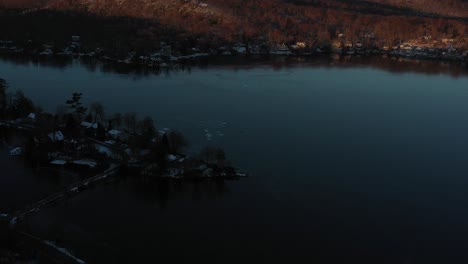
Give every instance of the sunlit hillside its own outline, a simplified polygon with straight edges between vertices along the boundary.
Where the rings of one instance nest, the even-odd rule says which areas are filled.
[[[466,0],[451,0],[447,1],[425,0],[402,1],[398,0],[371,0],[367,1],[357,0],[348,1],[338,0],[211,0],[201,1],[189,0],[45,0],[41,2],[22,0],[1,0],[4,6],[25,6],[28,2],[35,13],[50,10],[92,14],[102,17],[129,17],[146,20],[157,25],[138,29],[143,35],[152,36],[155,27],[182,32],[187,36],[205,39],[211,43],[217,41],[233,43],[262,41],[271,44],[303,42],[310,46],[328,46],[338,42],[342,43],[361,41],[364,45],[389,46],[408,41],[419,42],[422,46],[445,45],[447,41],[458,47],[466,47],[468,42],[468,9]]]

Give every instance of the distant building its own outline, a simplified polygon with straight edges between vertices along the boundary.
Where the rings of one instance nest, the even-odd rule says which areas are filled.
[[[292,53],[288,47],[287,45],[283,44],[279,45],[279,44],[274,46],[271,52],[272,54],[281,55],[291,55]]]

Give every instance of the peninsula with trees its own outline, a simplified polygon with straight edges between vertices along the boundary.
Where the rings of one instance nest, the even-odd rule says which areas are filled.
[[[81,264],[85,262],[66,249],[53,242],[28,234],[21,225],[25,219],[45,208],[56,205],[59,201],[71,198],[96,185],[112,176],[127,177],[147,183],[181,183],[181,181],[210,181],[216,184],[223,184],[227,180],[233,180],[248,176],[229,163],[223,150],[215,146],[207,146],[198,153],[187,155],[188,142],[182,133],[166,128],[158,131],[152,118],[148,117],[139,120],[137,113],[116,114],[106,115],[102,104],[97,101],[85,107],[82,102],[83,94],[74,92],[55,113],[45,112],[21,91],[10,92],[8,83],[0,77],[0,143],[8,147],[9,154],[15,158],[24,160],[25,166],[29,166],[36,170],[47,170],[79,176],[77,181],[24,207],[0,212],[0,263],[17,263],[23,261],[39,260],[48,263],[74,263]],[[16,139],[8,140],[12,136]]]
[[[103,171],[113,164],[128,169],[135,170],[137,174],[155,178],[196,179],[208,178],[221,179],[241,177],[246,175],[230,165],[223,150],[217,147],[205,147],[198,155],[190,156],[185,153],[188,143],[182,133],[168,129],[157,130],[151,117],[139,119],[136,113],[113,114],[106,118],[103,105],[98,102],[93,103],[88,107],[82,106],[82,93],[74,93],[55,114],[46,112],[36,105],[20,91],[8,94],[6,81],[0,79],[0,127],[22,131],[21,135],[23,144],[11,147],[11,155],[22,156],[35,167],[60,167],[75,170],[85,169],[98,171]]]

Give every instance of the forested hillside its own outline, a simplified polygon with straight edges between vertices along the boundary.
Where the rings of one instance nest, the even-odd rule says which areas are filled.
[[[392,46],[406,42],[411,42],[428,47],[451,47],[468,49],[468,0],[366,0],[208,0],[204,1],[188,0],[46,0],[39,1],[23,0],[0,0],[0,5],[7,7],[28,7],[35,8],[13,18],[10,11],[10,23],[22,18],[32,23],[43,14],[49,12],[66,12],[81,15],[80,19],[93,14],[93,21],[99,18],[107,19],[130,18],[139,20],[132,38],[141,45],[145,40],[158,41],[167,41],[165,32],[173,32],[172,37],[177,40],[189,39],[197,44],[214,45],[225,43],[263,43],[268,45],[302,43],[309,47],[342,45],[359,42],[366,46]],[[38,34],[27,27],[34,26],[24,22],[21,28],[0,29],[0,36],[20,34],[31,35]],[[77,21],[77,28],[68,29],[82,35],[86,35],[85,29]],[[122,32],[133,31],[123,26]],[[119,31],[117,25],[111,29],[115,32]],[[51,20],[50,15],[43,15]],[[98,27],[89,31],[96,31]],[[53,22],[50,29],[54,28]]]

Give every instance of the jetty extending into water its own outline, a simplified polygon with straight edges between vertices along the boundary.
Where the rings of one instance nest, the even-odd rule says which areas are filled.
[[[22,232],[17,229],[17,224],[27,217],[45,208],[56,204],[61,201],[74,196],[86,189],[90,185],[95,184],[117,174],[121,166],[116,164],[111,164],[109,168],[103,172],[94,176],[90,177],[66,187],[65,189],[57,193],[55,193],[30,205],[23,209],[17,211],[10,215],[2,214],[0,218],[0,230],[2,234],[6,234],[5,239],[9,242],[24,248],[34,249],[34,251],[38,257],[46,259],[49,263],[66,264],[84,264],[84,261],[76,257],[69,251],[64,248],[60,247],[53,242],[44,240],[26,233]]]
[[[89,185],[105,179],[116,174],[119,170],[120,166],[121,165],[111,164],[110,168],[102,173],[86,179],[75,183],[67,187],[63,190],[57,193],[51,195],[45,198],[30,205],[25,208],[14,213],[10,217],[10,227],[13,229],[17,222],[34,213],[35,213],[48,206],[55,204],[61,200],[71,197],[76,194],[87,188]]]

